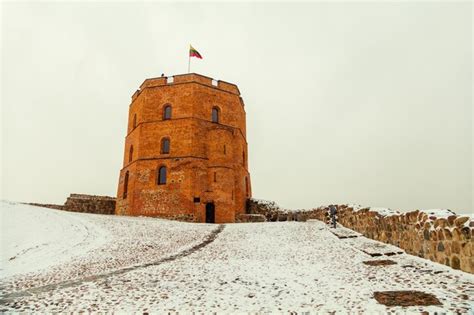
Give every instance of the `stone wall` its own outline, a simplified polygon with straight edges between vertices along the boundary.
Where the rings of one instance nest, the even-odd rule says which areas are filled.
[[[306,221],[309,216],[313,213],[313,210],[287,210],[280,207],[275,202],[271,201],[256,199],[252,198],[247,200],[247,208],[246,210],[248,214],[256,214],[261,215],[267,219],[265,220],[269,222],[284,221]]]
[[[46,208],[61,210],[65,210],[64,207],[64,205],[49,204],[35,203],[24,203],[29,205],[36,206]]]
[[[408,253],[440,263],[470,273],[474,273],[474,220],[467,216],[457,215],[449,210],[439,211],[422,211],[418,210],[402,213],[386,209],[364,208],[345,205],[338,205],[338,222],[344,226],[360,233],[369,238],[380,241],[400,247]],[[310,218],[326,221],[327,206],[311,210]]]
[[[114,214],[116,200],[114,197],[104,196],[100,196],[80,194],[70,194],[66,201],[63,205],[46,204],[34,203],[27,203],[31,205],[55,209],[76,212],[92,213],[101,214]]]
[[[458,215],[448,210],[428,210],[423,211],[417,210],[404,213],[384,208],[374,208],[346,205],[337,205],[338,211],[337,215],[339,223],[348,228],[358,232],[369,238],[397,246],[410,254],[431,260],[470,273],[474,273],[474,218],[466,216]],[[317,219],[328,223],[328,206],[307,210],[298,210],[294,211],[283,209],[274,202],[255,199],[250,199],[247,203],[247,213],[252,214],[261,214],[270,222],[279,221],[305,221],[309,219]]]
[[[261,222],[265,222],[267,221],[265,216],[260,214],[237,214],[236,217],[235,222],[238,223]]]
[[[81,194],[71,194],[67,199],[64,205],[64,209],[68,211],[89,213],[104,214],[114,214],[115,208],[116,199],[114,197],[104,196],[87,195]]]

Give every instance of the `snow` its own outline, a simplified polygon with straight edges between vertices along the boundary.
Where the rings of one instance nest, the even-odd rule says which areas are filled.
[[[219,225],[184,223],[147,218],[120,217],[60,212],[66,217],[79,217],[94,229],[109,232],[104,237],[105,242],[86,253],[82,252],[74,259],[43,269],[18,276],[2,278],[0,288],[6,295],[30,290],[28,295],[16,295],[6,302],[0,302],[0,311],[48,313],[83,312],[205,312],[234,313],[301,312],[324,313],[330,312],[353,313],[419,313],[423,311],[443,313],[474,312],[474,276],[430,261],[402,253],[394,256],[371,257],[363,251],[387,253],[393,251],[393,246],[362,237],[340,239],[331,233],[331,229],[320,221],[227,224],[221,233],[216,232]],[[386,307],[376,302],[372,293],[386,290],[418,290],[436,295],[444,306]],[[382,267],[364,265],[363,260],[392,259],[398,264]],[[197,246],[211,234],[216,238],[203,247]],[[20,205],[13,205],[8,214],[16,213]],[[151,257],[145,245],[153,246]],[[75,221],[71,218],[66,218],[67,225]],[[110,264],[109,259],[121,263]],[[31,288],[40,288],[32,293]]]
[[[369,211],[372,212],[376,212],[382,216],[386,216],[399,215],[400,213],[399,211],[390,209],[388,208],[374,207],[370,207]]]
[[[419,210],[429,215],[430,216],[434,216],[438,218],[446,218],[453,215],[457,215],[456,213],[448,209],[428,209],[424,210]]]
[[[84,276],[96,274],[106,270],[113,270],[152,261],[158,257],[185,249],[199,242],[212,230],[214,226],[203,224],[194,224],[150,218],[102,215],[69,212],[1,201],[2,230],[1,278],[8,278],[11,286],[14,281],[21,283],[28,280],[30,285],[49,284],[61,280],[74,279],[79,275]]]
[[[474,214],[469,214],[465,215],[465,214],[458,215],[454,212],[452,210],[446,209],[430,209],[426,210],[420,210],[420,211],[425,213],[429,216],[427,221],[432,222],[436,217],[436,219],[441,218],[447,219],[449,217],[454,215],[459,217],[466,217],[469,219],[461,226],[471,228],[471,222],[474,221]],[[450,227],[443,227],[448,229],[452,231],[455,229],[455,225]],[[436,230],[435,226],[432,226],[430,230]],[[436,229],[440,229],[443,228],[440,226]]]
[[[402,214],[399,211],[388,208],[380,207],[366,207],[356,204],[346,204],[346,206],[352,208],[354,212],[357,212],[363,209],[369,209],[370,212],[375,212],[382,216],[387,216],[398,215]]]
[[[104,244],[108,240],[107,233],[101,228],[84,220],[81,216],[75,216],[63,211],[42,208],[1,201],[0,205],[2,233],[0,233],[1,252],[0,273],[1,277],[11,276],[43,269],[70,260]]]
[[[363,209],[365,209],[368,207],[364,207],[358,204],[346,204],[346,206],[352,208],[354,212],[357,212]]]

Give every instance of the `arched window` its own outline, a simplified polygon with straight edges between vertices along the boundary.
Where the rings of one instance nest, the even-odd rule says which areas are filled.
[[[246,194],[247,198],[249,195],[249,188],[248,179],[249,178],[245,177]]]
[[[133,128],[136,128],[137,124],[137,116],[138,115],[134,114],[133,123]]]
[[[128,188],[129,172],[127,171],[125,175],[124,181],[123,194],[123,199],[126,199],[127,197]]]
[[[133,159],[133,145],[131,145],[129,151],[129,161],[130,163]]]
[[[219,109],[217,107],[213,107],[212,110],[212,122],[217,123],[219,123]]]
[[[169,105],[165,105],[163,109],[163,120],[167,120],[171,119],[172,114],[172,110],[171,105],[167,104]]]
[[[170,139],[168,138],[163,138],[161,141],[161,153],[164,154],[169,154],[170,152]]]
[[[166,184],[167,170],[166,166],[163,166],[159,167],[157,174],[158,179],[157,182],[158,185],[164,185]]]

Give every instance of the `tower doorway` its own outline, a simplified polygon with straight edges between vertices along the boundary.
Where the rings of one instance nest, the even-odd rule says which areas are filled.
[[[206,217],[205,222],[208,223],[215,223],[215,207],[214,203],[206,203]]]

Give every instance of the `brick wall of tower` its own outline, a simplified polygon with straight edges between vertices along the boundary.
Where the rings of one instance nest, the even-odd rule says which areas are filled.
[[[204,222],[206,218],[206,203],[215,203],[215,222],[234,222],[236,215],[245,212],[246,201],[251,195],[251,184],[247,166],[248,154],[244,105],[236,85],[195,74],[175,76],[171,84],[167,78],[147,79],[133,96],[129,111],[129,120],[125,142],[123,165],[120,175],[117,193],[116,215],[143,215],[199,222]],[[167,185],[157,185],[159,166],[167,166]],[[164,137],[170,139],[170,153],[161,153],[161,142]],[[172,119],[163,120],[163,108],[168,104],[172,105]],[[220,118],[218,124],[211,122],[211,114],[213,106],[219,109]],[[123,199],[124,181],[127,171],[129,175],[127,197]],[[130,149],[133,145],[133,153],[130,159]],[[194,199],[199,197],[199,203]]]

